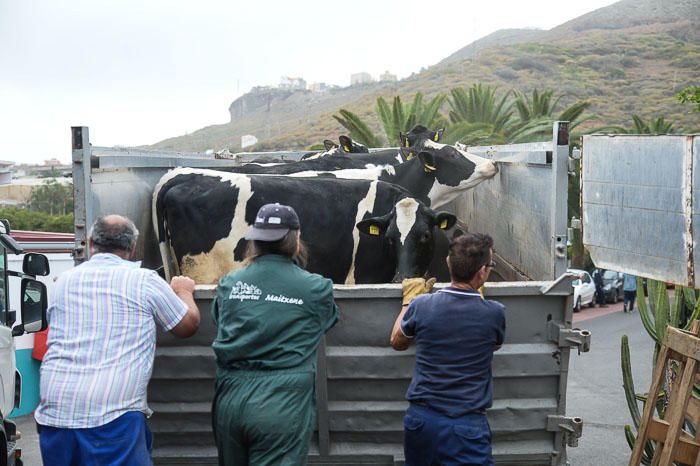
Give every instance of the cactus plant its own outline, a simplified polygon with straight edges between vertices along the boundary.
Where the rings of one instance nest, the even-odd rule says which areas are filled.
[[[689,330],[692,324],[700,315],[700,301],[696,290],[680,286],[675,286],[673,304],[670,303],[665,283],[649,279],[647,284],[648,294],[648,304],[644,295],[642,279],[637,278],[637,294],[638,310],[643,326],[655,343],[652,364],[652,371],[657,362],[659,351],[668,326]],[[648,394],[636,394],[631,368],[628,335],[623,335],[621,339],[621,365],[623,380],[623,389],[634,427],[628,425],[624,426],[625,436],[630,448],[633,448],[636,438],[635,432],[638,431],[644,405],[648,402]],[[676,364],[672,363],[666,370],[666,379],[659,395],[655,402],[658,415],[663,417],[667,404],[667,396],[678,369]],[[642,463],[646,465],[651,464],[655,449],[654,444],[650,441],[645,445]],[[700,399],[700,386],[695,386],[692,395]],[[640,411],[639,403],[643,403]]]

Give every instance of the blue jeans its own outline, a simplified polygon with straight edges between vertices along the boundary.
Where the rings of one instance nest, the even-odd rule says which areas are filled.
[[[457,418],[450,418],[427,407],[411,404],[404,417],[404,442],[405,466],[450,466],[454,465],[479,466],[494,466],[491,445],[491,433],[487,418],[484,414],[470,414]]]
[[[140,412],[127,412],[118,418],[104,425],[93,428],[84,428],[72,429],[38,425],[40,445],[43,464],[53,466],[149,466],[153,464],[151,459],[152,435],[146,423],[144,414]]]

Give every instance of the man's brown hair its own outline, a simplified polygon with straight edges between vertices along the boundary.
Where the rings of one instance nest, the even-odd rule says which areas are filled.
[[[465,283],[471,281],[482,266],[490,264],[491,258],[491,250],[493,246],[493,240],[488,234],[472,233],[467,233],[453,239],[450,244],[448,257],[450,274],[453,281]]]

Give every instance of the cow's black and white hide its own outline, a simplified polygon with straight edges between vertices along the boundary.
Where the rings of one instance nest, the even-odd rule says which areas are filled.
[[[324,275],[337,283],[381,283],[424,274],[433,255],[435,227],[448,229],[457,221],[453,214],[432,211],[396,185],[375,180],[343,180],[324,178],[301,178],[237,174],[201,169],[177,168],[162,177],[153,194],[153,220],[167,276],[172,276],[171,264],[178,266],[174,271],[191,277],[198,283],[215,283],[223,275],[242,266],[246,242],[243,237],[254,221],[258,209],[266,203],[277,202],[292,206],[298,213],[301,225],[301,235],[309,250],[308,270]]]

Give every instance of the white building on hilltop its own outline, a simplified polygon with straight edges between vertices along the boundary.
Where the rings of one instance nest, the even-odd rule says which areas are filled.
[[[305,80],[300,77],[296,77],[282,76],[280,81],[279,88],[289,90],[306,90],[307,84]]]
[[[382,82],[393,82],[397,81],[397,75],[390,73],[388,70],[384,72],[386,73],[381,74],[379,80]]]
[[[361,72],[359,73],[351,74],[350,81],[351,79],[351,86],[369,83],[373,82],[372,76],[369,73],[365,72]]]

